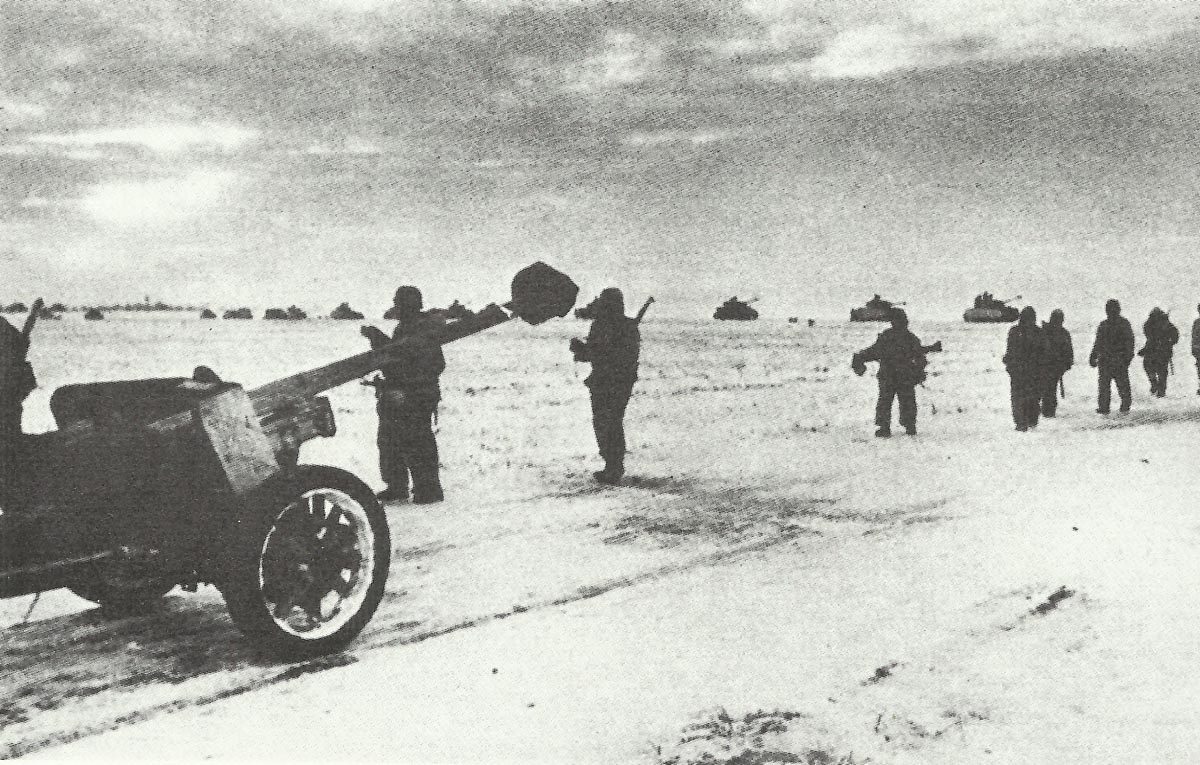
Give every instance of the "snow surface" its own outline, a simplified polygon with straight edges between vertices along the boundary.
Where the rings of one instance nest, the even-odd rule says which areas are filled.
[[[267,663],[241,642],[214,590],[170,595],[156,615],[112,621],[65,591],[44,595],[25,624],[30,596],[0,603],[1,753],[59,759],[379,760],[417,762],[1193,762],[1200,761],[1200,659],[1196,430],[1200,415],[1190,360],[1181,356],[1168,399],[1149,399],[1139,373],[1131,415],[1094,415],[1094,377],[1086,367],[1072,371],[1060,416],[1027,435],[1012,431],[1001,356],[1005,326],[914,325],[923,341],[944,340],[920,403],[919,437],[871,438],[874,382],[848,370],[849,352],[868,343],[881,326],[647,322],[642,380],[628,411],[630,487],[600,489],[589,482],[596,465],[585,390],[565,344],[586,325],[562,320],[535,328],[512,325],[448,346],[440,440],[448,502],[389,509],[396,553],[385,602],[346,655],[290,667]],[[33,355],[43,385],[27,408],[27,429],[49,429],[48,390],[68,381],[185,374],[201,362],[250,387],[361,349],[355,323],[269,324],[167,319],[86,323],[69,320],[41,327]],[[340,434],[306,446],[305,460],[344,466],[377,485],[371,391],[351,383],[333,393]],[[1087,350],[1092,327],[1075,328],[1076,349]]]

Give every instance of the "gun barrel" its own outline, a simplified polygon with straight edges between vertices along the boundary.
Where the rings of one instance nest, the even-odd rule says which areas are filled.
[[[256,413],[261,417],[297,398],[311,397],[377,370],[389,361],[393,352],[413,340],[401,340],[396,342],[275,381],[249,391]],[[443,325],[427,338],[444,345],[496,326],[510,320],[513,315],[493,304],[470,318]]]
[[[408,343],[431,340],[444,345],[504,323],[517,316],[532,324],[567,315],[574,305],[579,289],[567,276],[540,262],[522,269],[512,280],[512,299],[503,307],[493,304],[471,317],[440,326],[422,339],[409,338],[268,383],[248,392],[255,416],[276,452],[296,448],[303,440],[333,432],[332,414],[326,401],[313,399],[320,393],[366,375],[391,361],[393,352]],[[61,429],[52,436],[62,446],[73,444],[93,436],[98,430],[94,422],[85,419]],[[148,423],[145,427],[153,431],[163,433],[191,426],[196,421],[192,410],[183,410]]]

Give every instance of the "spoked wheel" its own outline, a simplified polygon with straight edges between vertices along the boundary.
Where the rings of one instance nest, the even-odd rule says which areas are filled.
[[[390,536],[383,510],[370,489],[349,472],[321,466],[300,466],[287,487],[267,508],[242,522],[234,546],[234,553],[222,588],[233,620],[252,641],[281,656],[296,659],[340,650],[360,632],[373,615],[381,599],[390,563]]]

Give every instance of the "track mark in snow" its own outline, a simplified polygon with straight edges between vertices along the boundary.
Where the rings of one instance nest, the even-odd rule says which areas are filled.
[[[7,742],[0,750],[0,759],[20,756],[148,720],[159,715],[192,707],[203,706],[307,675],[334,669],[356,661],[359,654],[376,649],[413,644],[508,618],[526,612],[563,606],[590,599],[624,588],[647,583],[696,568],[729,562],[799,538],[798,533],[781,533],[770,538],[677,562],[665,564],[632,574],[579,586],[565,594],[516,605],[504,611],[482,615],[413,632],[402,629],[398,635],[396,627],[414,625],[411,621],[396,625],[390,633],[373,632],[360,637],[353,652],[302,662],[269,674],[235,678],[226,688],[148,706],[90,724],[80,723],[74,727],[37,738]],[[27,710],[10,706],[0,707],[0,718],[13,723],[28,721]],[[182,682],[193,677],[164,678],[164,682]],[[217,623],[227,633],[232,629],[223,619]],[[109,634],[109,642],[125,639],[122,635]],[[171,617],[178,618],[189,612],[182,610]],[[248,649],[234,649],[235,654]]]

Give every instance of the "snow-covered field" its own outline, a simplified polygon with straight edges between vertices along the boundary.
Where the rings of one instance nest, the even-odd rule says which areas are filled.
[[[1001,356],[1006,327],[914,324],[922,341],[945,343],[919,396],[919,437],[871,438],[875,380],[850,373],[849,354],[872,340],[880,325],[653,321],[643,326],[643,374],[628,413],[630,486],[600,489],[589,481],[596,464],[586,394],[565,342],[587,326],[567,319],[532,328],[514,323],[448,347],[440,435],[447,503],[388,510],[396,549],[387,595],[375,619],[346,655],[291,668],[266,663],[241,643],[215,591],[168,596],[160,613],[110,622],[65,591],[44,595],[23,624],[31,596],[0,603],[0,755],[193,757],[418,761],[869,762],[1200,762],[1200,647],[1195,616],[1200,610],[1200,471],[1194,466],[1200,407],[1191,360],[1182,354],[1167,399],[1151,399],[1136,368],[1134,412],[1123,417],[1094,415],[1094,375],[1084,366],[1070,373],[1061,414],[1029,435],[1013,432]],[[142,317],[87,323],[71,318],[39,327],[33,355],[42,385],[27,404],[26,429],[49,429],[48,393],[63,382],[187,374],[199,363],[249,387],[362,349],[356,322],[201,322],[192,318]],[[340,465],[377,486],[372,391],[352,383],[332,393],[340,433],[306,447],[305,460]],[[1074,323],[1079,364],[1094,328]]]

